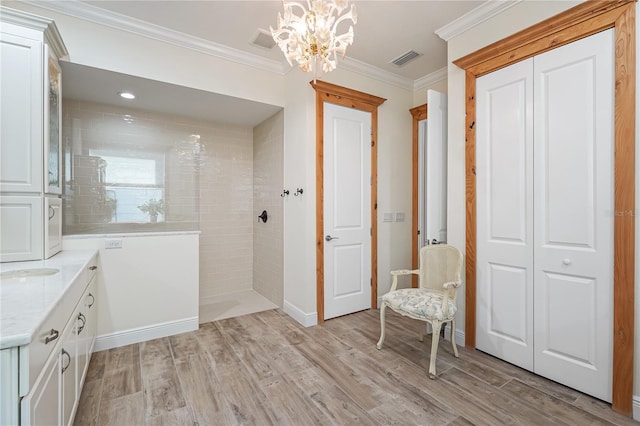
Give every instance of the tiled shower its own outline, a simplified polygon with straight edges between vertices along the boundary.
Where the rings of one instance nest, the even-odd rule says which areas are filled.
[[[253,128],[195,120],[183,117],[69,99],[63,99],[63,140],[65,147],[65,234],[111,234],[161,232],[200,231],[200,307],[216,305],[222,310],[259,298],[267,299],[260,306],[283,306],[283,199],[280,195],[283,187],[283,153],[284,113],[280,111]],[[163,210],[156,222],[142,212],[141,205],[162,197]],[[258,221],[257,217],[264,209],[269,213],[267,222]]]

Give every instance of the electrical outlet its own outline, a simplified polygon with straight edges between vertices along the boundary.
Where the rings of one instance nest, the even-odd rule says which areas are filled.
[[[405,213],[403,212],[397,212],[396,215],[395,221],[398,222],[404,222],[405,218]]]
[[[124,246],[123,245],[122,239],[109,239],[105,240],[105,249],[120,249]]]

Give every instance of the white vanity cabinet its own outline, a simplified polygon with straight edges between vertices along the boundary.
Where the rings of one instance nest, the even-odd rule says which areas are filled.
[[[95,341],[97,328],[97,252],[85,252],[72,258],[75,263],[68,267],[60,266],[51,260],[38,262],[21,262],[30,265],[36,264],[60,269],[59,279],[36,281],[34,287],[56,286],[60,288],[59,297],[48,307],[41,307],[46,317],[32,333],[29,343],[8,347],[5,341],[0,353],[0,395],[0,425],[72,425]],[[75,256],[64,251],[55,258],[62,258],[60,265],[65,265],[64,256]],[[26,299],[23,309],[30,309],[31,301]],[[13,339],[9,330],[2,338]],[[10,322],[14,319],[2,317],[2,321]],[[9,299],[13,296],[7,290],[6,294]],[[16,339],[21,339],[22,333],[16,335]],[[30,285],[28,281],[19,285]],[[23,265],[18,269],[28,269]],[[43,294],[42,298],[51,297]]]
[[[22,424],[40,425],[49,424],[57,424],[56,419],[60,419],[60,413],[59,392],[61,379],[60,370],[61,356],[52,356],[41,372],[41,380],[29,395],[23,399],[23,406],[27,410],[23,409],[21,415]],[[18,424],[17,422],[10,424]]]
[[[45,259],[60,251],[59,245],[51,245],[48,236],[61,234],[62,220],[49,221],[50,208],[45,199],[52,196],[59,199],[63,183],[61,165],[61,71],[58,60],[68,55],[55,23],[49,19],[0,6],[0,94],[0,123],[0,226],[4,233],[5,229],[23,228],[33,223],[33,227],[19,233],[15,232],[3,237],[0,247],[0,262]],[[16,215],[17,208],[25,208],[27,202],[31,203],[29,221]],[[35,196],[41,199],[37,210],[32,200]],[[20,197],[29,198],[25,202],[15,201]]]

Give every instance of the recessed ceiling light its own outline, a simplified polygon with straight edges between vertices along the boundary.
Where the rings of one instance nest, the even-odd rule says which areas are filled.
[[[135,99],[136,96],[132,93],[128,92],[118,92],[119,96],[125,99],[126,99],[130,100]]]

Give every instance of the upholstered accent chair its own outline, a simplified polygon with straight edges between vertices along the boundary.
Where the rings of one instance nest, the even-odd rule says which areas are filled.
[[[457,310],[456,303],[457,290],[461,284],[462,254],[458,249],[449,245],[442,244],[425,246],[420,251],[419,270],[401,270],[391,271],[392,283],[390,291],[382,297],[380,312],[381,335],[376,347],[381,350],[385,336],[385,311],[387,307],[402,315],[425,322],[431,325],[432,331],[432,339],[429,372],[429,377],[434,380],[436,376],[436,359],[441,327],[446,323],[450,323],[450,338],[455,356],[459,357],[455,341],[455,315]],[[419,276],[419,288],[409,288],[397,289],[398,276],[415,274]],[[423,341],[426,324],[419,333],[419,340]]]

